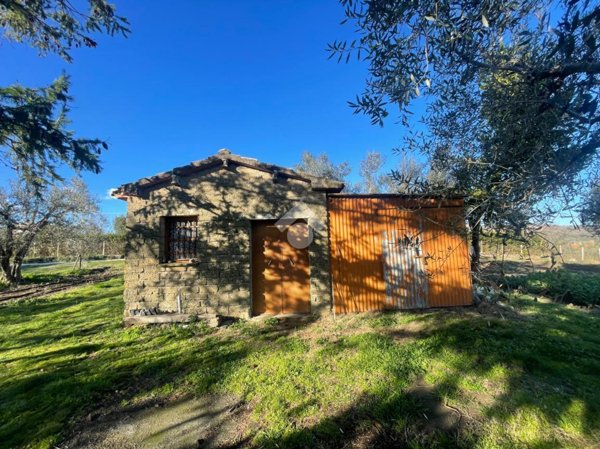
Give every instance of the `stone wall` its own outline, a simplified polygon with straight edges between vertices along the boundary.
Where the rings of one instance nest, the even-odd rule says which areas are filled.
[[[314,314],[330,310],[331,299],[326,201],[326,193],[313,191],[307,182],[284,178],[274,179],[272,174],[252,168],[230,164],[230,166],[209,169],[177,180],[178,185],[165,184],[149,188],[138,197],[129,197],[126,223],[128,231],[125,268],[125,314],[129,315],[131,311],[156,308],[162,311],[177,311],[177,295],[181,294],[184,313],[198,314],[213,313],[237,317],[248,317],[251,313],[251,220],[278,219],[292,209],[294,218],[307,218],[309,225],[317,224],[313,241],[309,247],[311,283],[311,309]],[[164,263],[164,216],[198,216],[200,231],[200,248],[198,260],[193,263]]]

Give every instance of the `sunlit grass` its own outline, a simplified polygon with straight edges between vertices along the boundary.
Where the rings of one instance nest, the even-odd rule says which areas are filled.
[[[250,444],[266,447],[338,447],[374,429],[409,447],[462,447],[491,448],[534,447],[593,447],[600,442],[600,315],[522,295],[507,300],[517,313],[503,317],[450,311],[373,314],[319,320],[290,329],[282,328],[275,321],[241,323],[215,332],[198,323],[187,327],[122,329],[122,278],[118,278],[48,298],[0,305],[0,447],[53,448],[76,423],[101,404],[130,404],[152,395],[168,398],[174,395],[201,395],[209,392],[235,394],[251,405]],[[441,403],[457,408],[463,415],[463,426],[451,435],[426,430],[426,406],[408,392],[417,379],[425,380]]]
[[[23,276],[23,284],[33,283],[52,282],[59,281],[67,277],[79,276],[91,273],[94,269],[103,268],[108,268],[115,271],[119,271],[123,269],[124,264],[124,260],[97,260],[93,261],[84,261],[80,269],[78,264],[74,262],[62,262],[60,263],[25,265],[22,270]]]

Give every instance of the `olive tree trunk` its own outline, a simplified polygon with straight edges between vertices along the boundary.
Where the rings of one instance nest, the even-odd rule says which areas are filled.
[[[478,273],[480,270],[481,244],[480,240],[481,230],[481,221],[480,217],[476,217],[469,221],[470,226],[471,230],[471,271],[474,273]]]
[[[1,278],[5,281],[11,286],[16,286],[21,282],[22,278],[22,266],[24,258],[18,255],[11,260],[11,254],[5,254],[0,257],[0,270]]]

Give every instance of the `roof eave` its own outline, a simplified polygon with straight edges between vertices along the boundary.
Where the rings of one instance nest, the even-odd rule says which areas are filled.
[[[287,168],[261,162],[231,154],[225,154],[221,155],[217,154],[206,159],[193,162],[187,165],[174,168],[170,171],[162,173],[130,183],[124,184],[119,187],[113,192],[112,196],[118,199],[125,200],[129,197],[134,196],[139,196],[138,189],[147,189],[168,182],[172,182],[174,177],[179,176],[188,176],[195,173],[212,168],[222,166],[226,167],[230,163],[240,166],[246,167],[280,176],[305,182],[310,184],[313,191],[329,193],[340,193],[343,189],[345,185],[341,182],[328,180],[292,170]]]

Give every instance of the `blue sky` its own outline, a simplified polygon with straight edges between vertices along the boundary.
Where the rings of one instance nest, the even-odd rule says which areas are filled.
[[[315,153],[325,152],[336,162],[347,160],[355,167],[368,150],[377,150],[386,155],[390,164],[399,162],[390,149],[401,144],[404,129],[391,120],[382,128],[370,125],[367,117],[354,115],[346,103],[363,90],[366,68],[360,63],[340,64],[327,59],[326,45],[335,39],[353,38],[352,28],[340,25],[344,11],[335,0],[211,1],[180,1],[176,2],[115,0],[119,14],[130,19],[132,32],[128,38],[100,36],[98,48],[73,50],[74,61],[71,65],[52,55],[42,58],[29,46],[1,40],[0,52],[4,67],[0,72],[0,86],[18,82],[31,87],[48,84],[63,71],[71,75],[74,106],[72,111],[73,127],[81,137],[98,137],[108,141],[111,149],[102,156],[104,169],[100,175],[85,174],[85,179],[93,193],[103,198],[102,210],[110,216],[125,213],[125,202],[105,198],[110,188],[211,155],[221,148],[229,148],[235,153],[286,166],[294,166],[305,149]],[[0,174],[5,179],[12,174],[5,169]]]

